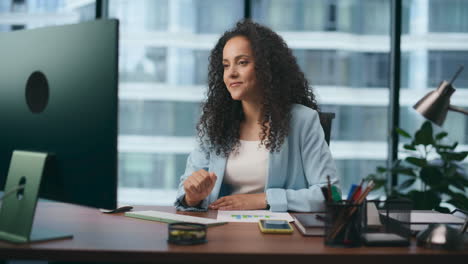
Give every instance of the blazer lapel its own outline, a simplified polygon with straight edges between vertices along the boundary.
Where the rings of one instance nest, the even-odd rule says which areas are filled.
[[[286,138],[279,152],[269,153],[269,160],[268,173],[267,180],[265,186],[265,191],[269,188],[284,188],[286,181],[288,173],[288,159],[289,155],[287,155],[289,151],[289,146],[287,138]]]
[[[215,185],[209,197],[209,203],[213,202],[218,199],[219,194],[223,181],[225,170],[227,159],[227,158],[223,156],[219,156],[212,153],[211,157],[210,158],[210,165],[209,172],[213,172],[216,174],[217,178]]]

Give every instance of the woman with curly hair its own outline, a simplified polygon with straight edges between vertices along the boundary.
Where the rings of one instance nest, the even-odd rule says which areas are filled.
[[[178,210],[204,211],[208,209],[231,210],[252,210],[269,208],[273,211],[315,211],[323,209],[324,198],[320,189],[327,184],[327,176],[330,176],[332,183],[337,185],[336,169],[324,136],[317,111],[319,107],[304,75],[300,69],[292,52],[281,37],[270,29],[249,20],[239,21],[233,29],[225,32],[212,50],[209,59],[209,87],[206,101],[203,105],[201,118],[197,126],[199,144],[189,156],[185,173],[181,176],[177,197],[175,204]]]

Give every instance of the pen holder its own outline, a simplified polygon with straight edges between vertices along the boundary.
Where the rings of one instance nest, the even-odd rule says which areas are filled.
[[[363,215],[365,210],[363,204],[352,204],[345,201],[341,201],[339,202],[332,202],[326,203],[325,230],[325,239],[324,241],[325,245],[335,247],[357,247],[362,245],[361,236],[364,218]]]

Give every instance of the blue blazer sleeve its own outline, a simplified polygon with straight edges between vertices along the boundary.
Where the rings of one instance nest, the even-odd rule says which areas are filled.
[[[194,149],[189,155],[186,164],[186,168],[184,174],[180,177],[177,195],[175,203],[176,209],[182,211],[206,211],[208,207],[208,198],[205,198],[198,207],[191,207],[185,204],[184,201],[185,193],[183,183],[193,172],[203,169],[208,171],[209,165],[209,154],[197,141],[197,145]]]
[[[327,185],[327,175],[329,175],[332,184],[337,185],[339,184],[335,165],[328,146],[324,138],[324,133],[320,123],[318,113],[314,110],[301,106],[296,106],[292,112],[291,129],[288,138],[288,146],[283,146],[286,148],[280,156],[269,165],[274,168],[269,170],[270,175],[266,192],[268,202],[272,211],[298,211],[302,212],[319,211],[324,211],[324,197],[321,188]]]

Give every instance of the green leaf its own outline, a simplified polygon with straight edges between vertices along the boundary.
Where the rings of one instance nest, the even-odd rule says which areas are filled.
[[[468,155],[468,151],[463,151],[461,152],[445,152],[444,154],[447,160],[463,161]]]
[[[424,122],[420,129],[415,133],[415,137],[414,142],[415,145],[422,145],[426,146],[429,145],[434,144],[433,133],[433,131],[431,123],[429,121],[425,121],[427,122]]]
[[[412,178],[414,179],[410,179],[403,182],[399,187],[401,189],[405,189],[413,185],[416,180],[417,179]]]
[[[451,150],[452,145],[451,147],[451,145],[435,144],[436,149],[440,149],[442,151]]]
[[[449,189],[447,192],[445,192],[449,197],[453,197],[451,196],[455,195],[453,194],[457,192],[453,192],[453,191]]]
[[[441,213],[450,213],[450,210],[448,208],[439,206],[437,206],[433,209]]]
[[[447,136],[449,134],[446,132],[442,132],[438,133],[435,137],[436,140],[439,140]]]
[[[438,184],[442,181],[443,177],[443,175],[440,170],[436,167],[432,166],[426,166],[428,167],[423,167],[420,171],[420,176],[421,180],[430,186],[433,186]]]
[[[441,151],[452,150],[454,150],[458,144],[458,142],[454,142],[456,143],[452,145],[449,145],[437,144],[435,145],[436,149],[441,149]]]
[[[404,149],[411,150],[415,151],[416,149],[413,145],[409,144],[405,144],[403,147]]]
[[[367,181],[374,180],[377,178],[377,175],[375,174],[370,174],[363,180]]]
[[[404,167],[402,166],[398,166],[400,167],[393,168],[391,171],[394,173],[402,174],[414,177],[416,177],[416,173],[415,173],[413,168]]]
[[[386,180],[380,179],[382,180],[374,180],[374,185],[375,183],[373,190],[374,191],[384,187],[385,183],[386,185]]]
[[[450,177],[448,178],[456,176],[457,168],[456,166],[452,164],[452,166],[451,164],[447,170],[446,170],[444,174],[448,177]]]
[[[407,197],[411,199],[413,202],[413,209],[418,210],[431,210],[438,206],[440,204],[441,200],[438,194],[434,192],[430,191],[422,192],[414,190],[407,194]]]
[[[407,138],[411,138],[411,135],[407,132],[402,129],[398,128],[396,128],[396,132],[400,135]]]
[[[389,171],[387,169],[387,168],[379,166],[377,168],[377,172],[382,173]]]
[[[432,191],[434,191],[440,194],[449,194],[453,193],[449,188],[449,187],[448,183],[445,182],[440,184],[430,186]]]
[[[453,143],[452,145],[436,144],[435,145],[437,152],[438,153],[442,152],[443,151],[452,150],[452,151],[458,146],[458,142]]]
[[[463,182],[456,179],[454,180],[453,180],[450,182],[453,187],[459,189],[459,190],[464,192],[465,190],[465,186]]]
[[[407,157],[405,160],[409,163],[410,163],[419,167],[422,167],[427,165],[427,161],[425,159],[421,158],[411,157]]]
[[[467,198],[466,194],[457,192],[454,192],[451,194],[452,198],[459,200],[464,200],[468,201],[468,196]]]
[[[464,194],[458,193],[453,193],[452,195],[452,199],[451,199],[446,202],[453,205],[457,208],[464,210],[468,210],[468,199]]]
[[[465,175],[458,173],[457,172],[454,176],[455,179],[460,182],[466,187],[468,187],[468,180]]]

